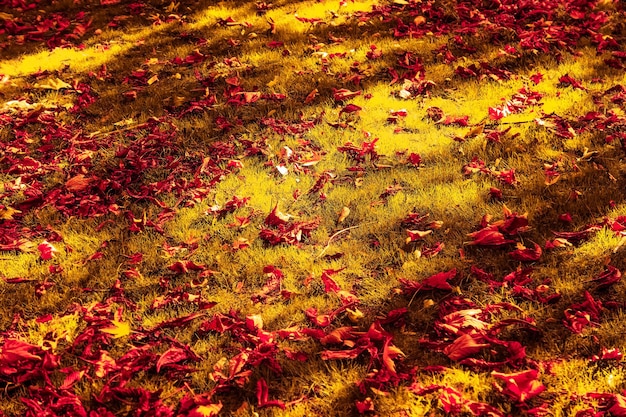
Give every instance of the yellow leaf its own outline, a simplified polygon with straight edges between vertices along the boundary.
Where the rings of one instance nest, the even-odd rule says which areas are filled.
[[[348,207],[344,206],[339,214],[338,223],[342,223],[348,216],[350,214],[350,210]]]
[[[475,126],[470,130],[470,131],[465,134],[464,138],[467,139],[475,137],[483,133],[484,128],[485,124],[479,124]]]
[[[222,406],[221,402],[217,404],[201,405],[196,408],[195,411],[198,415],[208,417],[213,417],[218,416],[222,408]]]
[[[353,310],[348,308],[346,310],[347,315],[349,319],[352,323],[357,323],[364,317],[364,313],[362,312],[357,308]]]
[[[417,26],[419,26],[426,23],[426,18],[423,16],[420,15],[414,18],[414,24]]]
[[[104,333],[110,334],[115,339],[127,336],[131,333],[130,325],[126,322],[121,322],[113,319],[110,326],[102,328],[101,331]]]
[[[126,127],[134,124],[137,122],[132,118],[128,118],[130,119],[125,119],[114,123],[113,125],[117,127]]]
[[[45,89],[56,90],[67,89],[71,88],[71,85],[63,81],[58,78],[54,78],[56,79],[51,79],[46,82],[42,84],[35,84],[34,87],[36,88]]]
[[[180,2],[176,3],[177,2],[172,1],[169,6],[166,7],[165,11],[168,13],[173,13],[177,11],[180,5]]]
[[[277,74],[271,81],[266,84],[268,88],[269,87],[273,87],[279,82],[280,78]]]
[[[12,220],[13,219],[13,215],[16,214],[21,213],[21,211],[11,208],[13,207],[7,206],[3,206],[5,207],[0,207],[0,219],[8,220]]]
[[[158,81],[158,75],[153,75],[149,80],[148,78],[147,84],[150,85],[151,85]]]

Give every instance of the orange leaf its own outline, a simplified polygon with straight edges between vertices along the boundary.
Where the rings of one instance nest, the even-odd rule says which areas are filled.
[[[304,101],[305,104],[307,104],[314,100],[318,93],[320,91],[316,88],[308,94]]]
[[[344,206],[339,214],[338,223],[342,223],[347,217],[350,213],[350,209],[349,208]]]

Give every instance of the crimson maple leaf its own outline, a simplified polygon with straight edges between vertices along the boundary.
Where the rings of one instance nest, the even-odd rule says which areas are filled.
[[[427,278],[420,282],[408,280],[409,279],[400,279],[405,294],[411,295],[421,290],[432,290],[436,289],[450,291],[454,288],[447,282],[456,276],[457,272],[456,268],[448,271],[435,274]]]
[[[510,257],[515,260],[525,262],[533,262],[539,260],[543,252],[541,248],[537,243],[533,242],[534,248],[526,248],[523,244],[518,244],[518,249],[509,253]]]
[[[498,228],[492,225],[484,228],[475,232],[468,234],[468,237],[472,238],[472,241],[464,242],[466,245],[489,246],[500,246],[516,242],[514,240],[508,239],[498,230]]]
[[[504,382],[504,387],[496,383],[494,385],[499,391],[518,403],[522,403],[542,393],[547,388],[538,379],[538,370],[531,369],[510,374],[508,374],[492,371],[492,376]]]
[[[489,347],[489,344],[485,343],[479,343],[482,338],[478,335],[474,335],[467,333],[463,334],[453,341],[453,343],[445,347],[443,351],[451,360],[458,361],[473,355],[477,353],[484,348]]]

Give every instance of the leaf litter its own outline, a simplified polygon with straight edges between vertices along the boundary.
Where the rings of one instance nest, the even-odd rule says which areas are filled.
[[[544,415],[561,406],[556,368],[569,357],[538,354],[537,345],[550,339],[588,336],[592,343],[574,354],[622,373],[622,344],[595,332],[623,310],[620,249],[626,238],[626,218],[615,210],[581,223],[566,212],[582,197],[581,176],[585,171],[623,185],[623,176],[612,161],[624,157],[626,87],[563,73],[550,79],[539,65],[523,77],[516,72],[539,56],[551,55],[557,65],[593,51],[611,71],[624,71],[622,7],[618,2],[447,2],[383,1],[366,10],[343,12],[348,2],[323,17],[290,16],[292,25],[302,25],[310,54],[331,82],[306,84],[301,93],[277,90],[254,79],[259,68],[246,62],[241,47],[260,38],[262,47],[285,58],[296,52],[268,15],[268,32],[236,16],[235,5],[221,10],[214,26],[232,53],[222,55],[217,44],[185,29],[194,24],[193,9],[174,3],[76,0],[67,10],[35,0],[1,0],[0,49],[10,54],[44,48],[53,53],[66,49],[111,48],[107,42],[92,44],[104,31],[134,27],[168,27],[190,50],[119,67],[103,65],[88,73],[73,73],[71,67],[31,71],[26,77],[0,74],[3,102],[0,112],[0,251],[10,259],[28,256],[41,268],[18,274],[2,270],[3,285],[29,292],[41,303],[70,284],[77,297],[59,309],[13,310],[0,332],[0,381],[12,408],[6,415],[145,416],[208,416],[249,409],[288,410],[323,400],[320,388],[285,389],[307,378],[292,370],[299,363],[341,362],[364,370],[353,385],[352,412],[384,415],[385,399],[400,389],[433,405],[433,412],[476,415]],[[325,206],[343,186],[356,190],[388,170],[418,174],[441,163],[435,155],[410,149],[387,154],[387,140],[360,128],[374,110],[369,85],[382,81],[401,110],[385,109],[381,123],[400,136],[416,113],[459,143],[460,160],[451,145],[448,160],[458,164],[458,180],[488,185],[484,196],[503,213],[500,221],[485,213],[477,227],[457,226],[452,218],[431,221],[429,212],[415,208],[380,235],[356,243],[361,205],[371,212],[388,209],[413,189],[409,180],[387,179],[376,201],[369,196],[342,202],[330,217]],[[353,278],[349,252],[325,256],[329,262],[300,282],[287,260],[262,261],[261,285],[248,284],[244,277],[227,290],[259,307],[238,312],[211,289],[223,273],[198,254],[207,243],[221,238],[225,253],[297,251],[303,259],[340,243],[337,237],[376,252],[391,247],[437,269],[399,277],[392,262],[385,273],[393,280],[383,302],[367,299],[366,277]],[[125,251],[113,283],[95,288],[63,282],[74,263],[71,221],[92,222],[95,235],[116,226],[123,237],[159,236],[164,263],[146,265],[151,248]],[[527,169],[502,165],[495,149],[524,151],[523,133],[509,131],[518,123],[555,148],[559,157],[534,159],[544,192],[567,193],[562,212],[519,214],[506,206],[526,207],[515,194],[532,186]],[[556,283],[561,277],[541,277],[562,255],[605,238],[612,246],[603,270],[579,271],[587,277],[577,293],[561,294]],[[216,203],[219,184],[242,177],[252,165],[279,184],[289,181],[308,188],[291,190],[292,199],[258,210],[255,193],[242,198],[234,193]],[[430,104],[416,112],[414,105],[453,94],[450,81],[461,85],[521,82],[508,96],[479,108],[482,119]],[[184,79],[189,84],[139,123],[130,118],[93,129],[111,90],[124,105],[142,103],[164,83]],[[623,415],[625,391],[568,392],[578,415]],[[213,225],[227,220],[228,234],[179,239],[170,227],[195,207],[202,207],[198,218]],[[341,47],[352,40],[334,27],[341,14],[346,28],[386,27],[366,41],[362,63]],[[489,395],[477,396],[468,385],[448,386],[442,382],[453,369],[469,370],[488,382]],[[546,112],[551,82],[555,97],[585,94],[590,104],[584,115],[557,109]],[[312,301],[284,326],[263,319],[273,307],[309,296]],[[189,123],[209,115],[213,139],[199,148],[190,145]],[[399,50],[387,40],[444,40],[430,55],[421,51]],[[109,268],[109,244],[119,244],[105,239],[81,261]],[[310,133],[329,126],[343,133],[334,147],[320,146]],[[294,117],[283,110],[289,105],[316,106],[325,100],[328,111]],[[585,135],[594,136],[580,157],[571,153],[572,142]],[[474,37],[498,47],[497,57],[487,60]],[[256,2],[256,17],[272,14],[275,4]],[[451,68],[449,79],[440,79],[432,68],[443,63]],[[197,340],[216,338],[220,344],[204,351]],[[146,294],[146,276],[157,277]],[[36,337],[37,329],[50,324],[51,330]],[[208,382],[199,385],[193,374],[201,374]],[[350,59],[346,73],[336,63]],[[416,309],[415,298],[422,299],[424,310]],[[45,220],[50,211],[62,221]],[[471,144],[483,140],[483,150]],[[382,272],[371,266],[372,277]],[[465,158],[463,148],[475,153]]]

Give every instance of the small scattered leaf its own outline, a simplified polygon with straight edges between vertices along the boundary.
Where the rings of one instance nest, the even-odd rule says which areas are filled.
[[[130,335],[131,329],[129,322],[121,322],[116,320],[112,320],[110,325],[106,327],[99,329],[104,333],[111,335],[115,339],[116,339]]]

